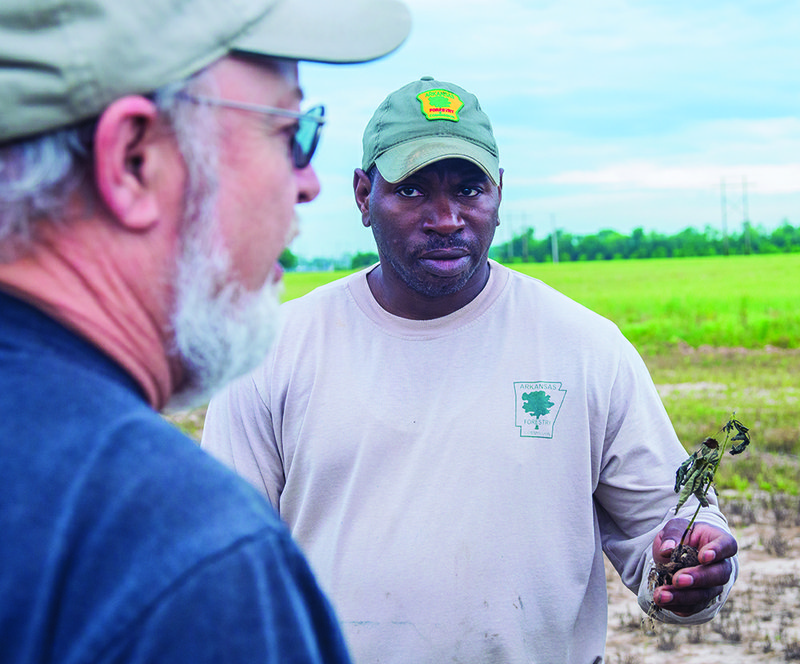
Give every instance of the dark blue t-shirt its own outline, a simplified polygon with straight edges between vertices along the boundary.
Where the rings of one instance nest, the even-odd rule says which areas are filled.
[[[77,664],[106,662],[201,663],[349,662],[337,623],[299,551],[266,501],[150,408],[130,377],[113,361],[56,322],[18,300],[0,293],[0,662]]]

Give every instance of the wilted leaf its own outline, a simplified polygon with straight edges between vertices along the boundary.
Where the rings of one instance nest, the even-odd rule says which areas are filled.
[[[732,455],[740,454],[746,449],[750,442],[749,438],[745,438],[740,444],[732,446],[729,452]]]
[[[691,495],[695,495],[703,507],[709,505],[705,494],[713,480],[720,453],[718,441],[712,438],[706,438],[701,445],[700,449],[695,452],[685,461],[681,465],[676,474],[675,492],[680,491],[676,510],[683,506]]]
[[[684,485],[686,481],[686,478],[694,462],[697,453],[694,453],[681,464],[676,473],[676,478],[674,490],[677,494],[680,490],[680,487]]]

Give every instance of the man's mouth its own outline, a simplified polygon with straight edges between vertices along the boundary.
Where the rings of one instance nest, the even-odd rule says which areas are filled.
[[[456,276],[462,272],[470,263],[470,255],[467,249],[459,247],[453,247],[426,251],[421,254],[419,260],[426,271],[436,276],[443,277],[449,277]]]

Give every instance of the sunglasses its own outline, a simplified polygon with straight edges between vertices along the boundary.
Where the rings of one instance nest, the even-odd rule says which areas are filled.
[[[322,128],[325,122],[324,115],[324,106],[318,105],[304,112],[300,112],[248,103],[213,98],[200,95],[193,95],[186,93],[179,93],[179,97],[188,101],[199,104],[204,104],[295,119],[297,120],[296,130],[292,138],[291,151],[294,167],[299,170],[308,166],[318,144]]]

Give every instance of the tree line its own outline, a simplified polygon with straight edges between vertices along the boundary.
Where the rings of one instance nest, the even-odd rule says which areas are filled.
[[[613,230],[602,230],[594,234],[580,235],[571,234],[560,229],[540,240],[536,239],[534,227],[528,228],[508,242],[492,246],[489,256],[501,262],[550,262],[557,250],[559,261],[578,261],[701,256],[800,252],[800,226],[794,227],[785,219],[780,226],[771,231],[745,222],[740,231],[726,234],[708,225],[701,231],[690,227],[672,235],[635,228],[629,236]],[[310,261],[300,259],[287,248],[279,259],[286,270],[297,269],[301,261],[304,269],[323,271],[332,269],[361,268],[377,262],[379,256],[374,251],[360,252],[337,260],[318,258]]]
[[[559,229],[540,240],[535,238],[535,228],[528,228],[508,242],[493,246],[490,251],[490,257],[502,262],[551,262],[557,251],[557,261],[578,261],[752,254],[800,252],[800,226],[794,227],[785,219],[779,227],[772,231],[744,222],[741,231],[726,234],[708,225],[701,231],[690,227],[672,235],[636,228],[629,236],[613,230],[602,230],[594,234],[574,235]]]

